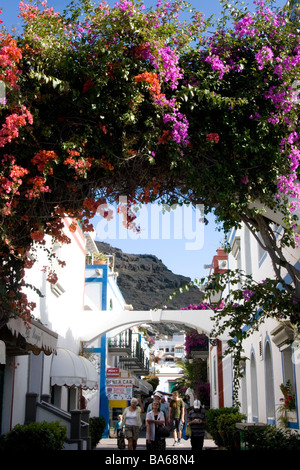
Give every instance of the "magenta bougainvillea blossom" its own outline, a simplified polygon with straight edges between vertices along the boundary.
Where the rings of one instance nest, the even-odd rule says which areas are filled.
[[[49,7],[46,0],[20,1],[20,14],[23,22],[22,33],[13,37],[4,28],[0,34],[0,78],[6,86],[6,98],[1,100],[0,149],[0,219],[1,235],[0,290],[3,294],[4,312],[15,312],[19,303],[24,306],[24,268],[30,266],[27,256],[34,243],[44,246],[46,234],[62,243],[71,242],[61,223],[66,216],[78,221],[85,231],[92,230],[91,218],[99,211],[105,217],[112,212],[106,207],[126,195],[129,207],[120,209],[126,227],[135,229],[135,210],[139,204],[152,202],[204,204],[206,213],[212,210],[226,230],[246,219],[256,223],[254,207],[257,201],[282,213],[286,224],[282,244],[294,246],[298,236],[294,216],[300,205],[299,170],[299,96],[300,46],[298,18],[287,8],[274,9],[271,2],[255,1],[250,9],[223,1],[224,18],[215,26],[199,12],[188,11],[184,1],[158,1],[155,7],[149,8],[141,1],[118,0],[112,7],[104,0],[95,4],[88,0],[72,1],[66,11],[60,13]],[[181,12],[189,13],[187,21],[181,21]],[[297,272],[292,282],[300,283]]]
[[[208,337],[204,334],[199,334],[196,330],[192,330],[188,332],[187,331],[185,338],[185,345],[186,357],[190,356],[191,351],[207,351],[208,349]]]

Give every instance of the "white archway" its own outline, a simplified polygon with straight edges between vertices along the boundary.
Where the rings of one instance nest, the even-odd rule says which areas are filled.
[[[215,323],[214,318],[215,312],[212,310],[162,310],[134,311],[97,311],[85,310],[84,324],[79,324],[77,334],[79,339],[84,342],[90,342],[104,334],[112,330],[119,329],[122,327],[127,328],[130,326],[145,323],[175,323],[184,324],[193,328],[210,336]],[[221,340],[226,341],[228,338],[226,332],[218,337]]]

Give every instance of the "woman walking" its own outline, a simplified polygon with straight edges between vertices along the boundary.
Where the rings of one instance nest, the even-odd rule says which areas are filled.
[[[141,399],[132,398],[130,406],[125,409],[122,416],[122,421],[125,427],[125,437],[128,441],[128,450],[135,450],[137,445],[137,441],[139,436],[140,428],[142,424],[141,414],[143,411],[143,405]]]
[[[165,417],[164,413],[160,409],[160,401],[153,401],[152,407],[151,411],[147,413],[146,418],[146,434],[147,450],[156,451],[160,451],[165,450],[165,438],[158,436],[158,426],[165,426]]]

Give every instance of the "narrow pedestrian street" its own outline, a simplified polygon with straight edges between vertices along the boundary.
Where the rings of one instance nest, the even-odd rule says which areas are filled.
[[[166,451],[191,451],[190,439],[187,440],[181,439],[181,443],[174,446],[174,440],[172,436],[168,437],[170,438],[166,438]],[[98,444],[95,450],[118,451],[117,442],[117,438],[102,438]],[[146,438],[145,431],[142,430],[139,437],[137,445],[137,450],[146,450]],[[203,450],[217,450],[218,448],[212,439],[207,439],[207,437],[204,441]],[[126,444],[126,449],[123,451],[127,450],[127,441],[125,440]]]

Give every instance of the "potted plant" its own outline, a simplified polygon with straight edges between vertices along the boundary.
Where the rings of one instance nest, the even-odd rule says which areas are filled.
[[[288,380],[284,386],[283,382],[280,386],[280,389],[284,397],[279,400],[283,403],[279,407],[279,411],[281,415],[279,419],[283,426],[287,427],[288,422],[296,421],[296,407],[295,394],[290,380]]]
[[[107,256],[100,252],[94,252],[93,255],[93,264],[106,264],[107,262]]]

